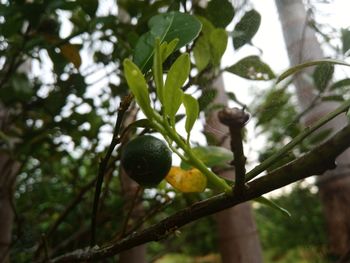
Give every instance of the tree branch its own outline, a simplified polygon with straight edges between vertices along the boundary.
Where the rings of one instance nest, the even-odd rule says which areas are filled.
[[[241,203],[258,197],[264,194],[310,176],[323,174],[327,170],[335,168],[335,158],[350,146],[350,125],[348,125],[326,142],[315,148],[310,152],[291,162],[271,172],[265,176],[256,179],[248,183],[248,187],[242,195],[231,195],[221,194],[197,203],[179,211],[156,224],[138,233],[132,234],[122,240],[101,248],[88,248],[76,250],[53,259],[51,263],[88,261],[101,259],[115,255],[123,251],[150,241],[157,241],[166,237],[180,227],[198,219],[223,210]]]
[[[243,142],[243,138],[242,133],[243,133],[243,129],[250,117],[250,115],[244,111],[244,108],[241,110],[237,108],[226,108],[218,112],[218,117],[221,122],[229,128],[231,141],[231,149],[233,153],[233,160],[231,164],[233,164],[235,168],[235,182],[233,192],[235,194],[240,194],[244,191],[245,187],[245,177],[246,171],[245,166],[246,162],[246,158],[244,154]]]
[[[104,175],[108,165],[109,160],[115,147],[119,142],[119,138],[118,136],[125,112],[126,112],[133,99],[132,95],[124,97],[119,106],[118,113],[114,130],[112,140],[105,156],[100,163],[98,173],[96,184],[92,213],[91,218],[91,239],[90,244],[91,246],[95,245],[96,239],[96,222],[99,205],[100,194],[103,182]]]

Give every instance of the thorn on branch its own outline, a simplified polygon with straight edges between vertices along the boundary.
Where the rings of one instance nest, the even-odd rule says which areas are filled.
[[[246,172],[245,168],[246,158],[244,155],[242,130],[250,118],[250,113],[245,112],[245,108],[241,109],[235,108],[226,108],[218,112],[218,117],[221,123],[228,126],[230,132],[231,142],[231,149],[233,153],[234,158],[231,163],[235,168],[235,185],[233,191],[234,194],[242,194],[245,188],[245,176]]]

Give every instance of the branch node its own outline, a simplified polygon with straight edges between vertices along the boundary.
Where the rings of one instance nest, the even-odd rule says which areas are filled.
[[[245,185],[245,176],[246,172],[245,169],[246,157],[244,156],[242,131],[244,127],[250,118],[250,113],[245,112],[245,108],[240,109],[236,108],[225,108],[218,112],[218,117],[221,122],[228,127],[230,131],[231,143],[231,148],[234,157],[231,163],[235,168],[235,178],[236,176],[235,185],[233,191],[234,193],[239,195],[243,193],[246,188]]]

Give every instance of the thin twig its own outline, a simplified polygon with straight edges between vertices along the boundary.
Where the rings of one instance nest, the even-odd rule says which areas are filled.
[[[147,213],[137,222],[135,224],[126,234],[130,234],[139,229],[145,222],[151,218],[157,213],[161,210],[161,208],[168,204],[172,201],[167,194],[165,202],[158,203],[156,206]]]
[[[127,232],[129,220],[137,202],[137,200],[142,189],[142,187],[140,186],[138,186],[136,192],[135,190],[134,196],[132,200],[131,204],[124,222],[122,230],[120,234],[120,238],[122,238],[124,237],[126,232]]]
[[[41,237],[42,242],[44,245],[44,256],[45,262],[50,262],[49,255],[49,251],[48,247],[47,238],[45,234],[42,234]]]
[[[115,147],[119,142],[119,138],[118,136],[123,119],[125,113],[129,107],[133,99],[133,95],[129,95],[124,97],[119,106],[118,113],[112,139],[105,156],[101,161],[99,166],[97,178],[94,198],[92,214],[91,219],[91,235],[90,246],[94,246],[96,242],[96,220],[99,207],[99,201],[104,175],[108,165],[109,160]]]

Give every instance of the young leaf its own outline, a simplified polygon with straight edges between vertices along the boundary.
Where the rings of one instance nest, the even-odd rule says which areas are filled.
[[[334,83],[333,84],[330,88],[330,90],[334,90],[339,88],[350,87],[350,78],[346,78],[346,79],[341,80]]]
[[[186,112],[186,117],[185,128],[188,135],[187,137],[189,141],[190,133],[191,131],[195,122],[198,117],[199,111],[199,105],[197,100],[190,95],[186,94],[184,94],[183,98],[183,102]]]
[[[217,66],[218,65],[220,64],[221,58],[223,55],[226,49],[228,39],[227,32],[223,29],[218,28],[218,29],[213,30],[210,34],[210,38],[209,39],[211,47],[211,54],[213,65]]]
[[[162,43],[161,47],[160,47],[162,58],[162,62],[163,62],[168,58],[171,53],[173,53],[177,45],[178,45],[179,39],[175,38],[177,39],[173,39],[170,43],[167,44],[167,42]]]
[[[182,86],[185,82],[188,77],[190,69],[190,62],[189,55],[185,53],[180,56],[174,63],[171,67],[169,71],[165,82],[163,98],[164,99],[163,104],[166,113],[170,118],[173,124],[175,119],[175,115],[179,108],[182,102],[183,92],[181,89]]]
[[[234,29],[233,44],[234,48],[237,49],[241,47],[247,43],[249,43],[258,30],[260,25],[261,20],[261,16],[260,15],[257,11],[253,10],[251,10],[244,14],[242,18],[237,24]]]
[[[350,64],[349,64],[345,62],[333,59],[322,59],[320,60],[308,61],[290,68],[281,74],[278,78],[276,82],[277,83],[278,83],[291,75],[292,75],[308,67],[313,66],[319,65],[323,63],[337,64],[341,65],[350,66]]]
[[[163,61],[161,48],[166,49],[166,43],[163,43],[161,47],[159,38],[156,39],[155,48],[155,53],[153,57],[153,70],[152,68],[154,80],[156,87],[158,99],[163,103],[163,85],[164,87],[163,78],[163,70],[162,63]]]
[[[197,40],[194,47],[193,52],[194,57],[196,66],[199,72],[206,68],[210,61],[210,56],[207,55],[210,54],[210,47],[209,42],[208,42],[206,37],[202,36],[197,39]]]
[[[244,58],[233,65],[225,69],[229,72],[237,75],[244,78],[252,80],[268,80],[272,79],[276,76],[275,75],[271,69],[266,63],[262,62],[258,56],[249,56],[245,58]]]
[[[175,167],[173,166],[166,177],[166,181],[176,189],[181,192],[188,193],[203,192],[205,189],[207,185],[207,179],[205,175],[204,175],[197,169],[184,170],[179,167]]]
[[[139,67],[143,72],[147,72],[151,65],[151,59],[153,55],[154,51],[154,47],[155,39],[158,37],[161,43],[165,41],[170,42],[175,39],[178,39],[178,42],[174,50],[178,49],[187,44],[197,37],[201,29],[201,24],[198,19],[191,15],[178,12],[169,12],[171,13],[160,14],[153,17],[149,20],[148,24],[150,31],[141,36],[136,45],[134,53],[134,61]]]
[[[350,48],[350,30],[348,29],[342,29],[341,32],[342,47],[342,51],[344,55]]]
[[[202,25],[201,32],[204,35],[209,36],[211,32],[215,29],[214,25],[207,19],[201,16],[197,16],[199,15],[195,16],[197,17]]]
[[[142,73],[138,67],[130,60],[129,59],[125,59],[123,63],[125,77],[127,81],[129,87],[134,96],[136,101],[145,115],[150,119],[152,118],[153,112],[153,111],[150,105],[150,101],[148,89],[148,86],[144,77]]]
[[[325,63],[318,65],[315,69],[313,73],[313,79],[316,86],[319,91],[324,91],[324,90],[327,86],[332,78],[334,71],[334,65],[328,63]]]
[[[215,167],[213,166],[223,167],[227,166],[228,162],[232,160],[233,158],[233,153],[229,150],[225,148],[216,146],[200,146],[192,148],[192,151],[196,156],[199,159],[208,167]],[[184,169],[189,169],[191,166],[186,163],[182,162],[180,166]]]
[[[288,217],[291,217],[291,215],[289,211],[278,205],[273,201],[266,198],[262,196],[258,197],[253,200],[261,204],[266,205],[274,209],[275,209],[283,214]]]

